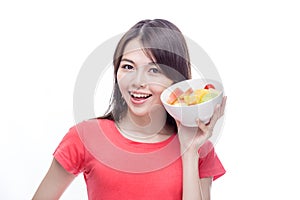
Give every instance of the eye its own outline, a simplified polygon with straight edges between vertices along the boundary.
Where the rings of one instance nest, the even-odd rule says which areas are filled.
[[[122,69],[131,70],[133,69],[133,66],[126,64],[121,66]]]
[[[161,71],[157,68],[151,68],[150,67],[149,72],[154,73],[160,73]]]

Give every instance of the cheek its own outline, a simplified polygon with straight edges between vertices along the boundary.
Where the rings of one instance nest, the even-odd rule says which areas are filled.
[[[120,69],[117,73],[117,82],[120,84],[124,84],[128,85],[132,79],[132,75],[133,74],[124,72],[121,70]]]
[[[152,78],[150,83],[152,86],[157,88],[158,89],[163,90],[167,88],[172,85],[173,81],[170,79],[164,76],[157,76],[159,77]]]
[[[117,82],[119,86],[120,89],[125,86],[122,86],[125,84],[123,83],[127,83],[126,82],[125,78],[126,80],[125,76],[126,77],[124,73],[118,71],[117,75],[116,79],[117,77]]]
[[[169,80],[171,79],[162,78],[155,86],[155,88],[156,90],[161,92],[167,88],[172,85],[173,81]]]
[[[116,75],[118,83],[119,81],[120,80],[124,77],[123,76],[122,71],[121,73],[119,69],[117,72],[117,77]]]
[[[173,81],[169,80],[171,79],[161,78],[160,81],[155,82],[157,83],[152,82],[151,87],[152,92],[156,94],[160,94],[159,95],[167,88],[172,85]]]
[[[123,74],[118,72],[116,77],[117,79],[117,83],[119,87],[121,93],[123,96],[123,92],[125,88],[124,87],[124,75]]]
[[[155,84],[157,85],[153,85],[152,84],[151,91],[157,95],[159,95],[168,87],[166,87],[162,85],[159,85]]]

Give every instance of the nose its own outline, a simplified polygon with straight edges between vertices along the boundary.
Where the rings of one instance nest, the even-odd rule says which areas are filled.
[[[134,87],[138,87],[137,88],[141,87],[145,87],[147,84],[147,78],[144,71],[140,68],[140,69],[136,71],[135,76],[133,79],[133,83]]]

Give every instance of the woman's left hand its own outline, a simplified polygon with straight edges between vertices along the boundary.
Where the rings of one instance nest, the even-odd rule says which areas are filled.
[[[199,120],[197,120],[198,126],[199,127],[186,127],[180,124],[180,122],[176,121],[178,129],[179,141],[180,141],[181,153],[189,152],[198,154],[198,151],[201,146],[212,136],[214,127],[219,118],[221,118],[224,114],[225,107],[227,98],[225,95],[222,100],[221,104],[216,105],[213,115],[210,120],[209,123],[206,124]]]

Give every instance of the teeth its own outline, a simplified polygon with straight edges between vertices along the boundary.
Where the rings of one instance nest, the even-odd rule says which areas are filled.
[[[131,97],[132,96],[136,98],[146,98],[152,95],[148,94],[144,94],[136,93],[131,93]]]

